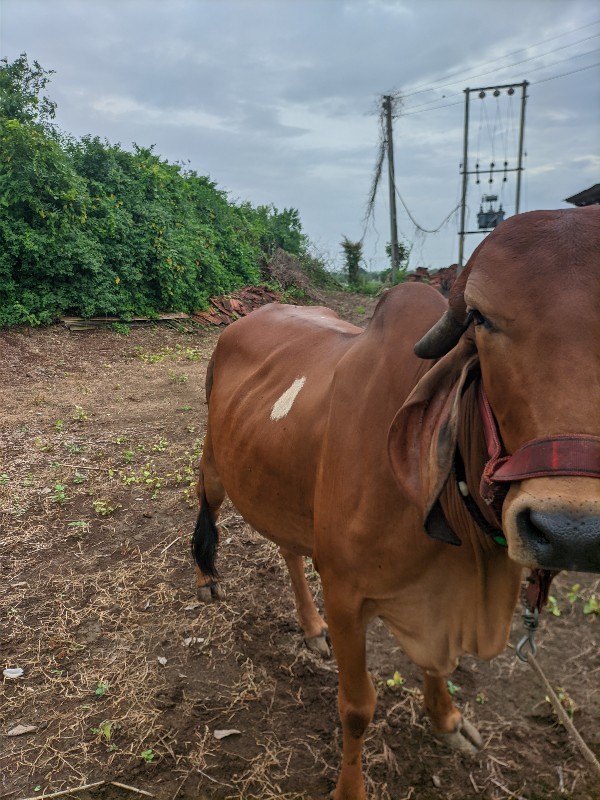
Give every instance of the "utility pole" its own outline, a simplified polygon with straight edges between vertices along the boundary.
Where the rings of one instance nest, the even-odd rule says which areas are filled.
[[[466,230],[466,220],[468,179],[468,175],[476,175],[479,184],[480,167],[479,163],[475,163],[476,170],[470,170],[468,161],[469,149],[469,135],[470,95],[475,92],[482,101],[490,91],[496,99],[504,89],[510,97],[515,94],[515,89],[522,88],[517,168],[509,168],[507,160],[501,168],[496,168],[495,162],[491,162],[489,169],[481,170],[490,176],[490,184],[494,174],[502,174],[506,181],[508,173],[516,172],[515,214],[520,212],[521,181],[523,169],[523,151],[525,116],[528,81],[520,83],[490,86],[464,90],[465,98],[463,157],[461,169],[462,181],[461,210],[459,238],[458,274],[462,271],[464,263],[464,235],[485,233],[492,229],[488,226],[481,227],[477,230]]]
[[[523,152],[524,129],[525,115],[526,93],[528,82],[524,81],[522,85],[521,107],[520,126],[518,157],[516,190],[515,213],[519,214],[520,204],[521,184]]]
[[[468,178],[468,141],[469,119],[469,103],[470,89],[464,89],[465,95],[464,141],[463,144],[463,161],[462,166],[463,174],[461,198],[461,214],[460,219],[459,242],[458,272],[462,271],[464,260],[464,239],[465,231],[466,209],[467,184]]]
[[[386,137],[388,168],[389,192],[390,218],[390,226],[391,232],[390,236],[391,246],[391,273],[390,277],[392,285],[395,283],[399,265],[399,259],[396,210],[395,189],[393,145],[392,118],[393,97],[389,95],[383,96],[383,107],[386,117]]]

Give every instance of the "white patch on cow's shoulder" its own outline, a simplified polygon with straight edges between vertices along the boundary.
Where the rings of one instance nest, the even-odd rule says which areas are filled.
[[[291,409],[296,398],[306,381],[306,377],[302,377],[295,380],[292,384],[273,405],[270,415],[270,419],[274,421],[282,419],[286,417]]]

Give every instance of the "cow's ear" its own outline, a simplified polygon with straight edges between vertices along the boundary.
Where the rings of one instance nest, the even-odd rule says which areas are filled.
[[[438,501],[452,468],[457,438],[460,401],[464,390],[478,369],[478,359],[472,342],[463,339],[453,350],[441,359],[423,376],[396,415],[390,428],[388,439],[388,448],[392,469],[402,490],[422,511],[424,526],[430,536],[454,544],[461,544],[459,540],[447,524]]]

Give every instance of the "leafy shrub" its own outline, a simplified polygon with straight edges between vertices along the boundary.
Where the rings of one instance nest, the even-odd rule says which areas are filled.
[[[0,61],[0,326],[49,323],[65,313],[88,316],[111,314],[127,319],[138,315],[155,316],[164,311],[192,311],[206,306],[209,298],[261,280],[261,268],[279,247],[305,259],[315,275],[319,268],[306,257],[307,245],[297,210],[232,203],[213,181],[179,165],[166,162],[150,148],[134,146],[133,153],[90,135],[77,140],[58,131],[52,123],[56,106],[46,97],[39,98],[51,75],[36,62],[30,67],[24,53],[14,62]]]

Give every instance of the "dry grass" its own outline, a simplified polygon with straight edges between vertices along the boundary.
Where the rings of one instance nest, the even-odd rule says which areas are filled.
[[[116,781],[151,792],[159,800],[322,800],[334,785],[340,750],[336,705],[336,667],[302,648],[287,580],[276,548],[249,529],[230,506],[223,514],[220,556],[226,599],[208,607],[195,602],[188,538],[196,515],[189,498],[203,429],[203,375],[215,335],[188,337],[171,332],[134,331],[126,340],[105,331],[78,337],[53,330],[32,335],[6,334],[0,429],[0,574],[3,582],[1,659],[3,667],[22,667],[23,678],[3,681],[0,696],[0,800],[39,796],[96,781]],[[472,763],[438,747],[421,712],[420,677],[380,625],[374,627],[370,640],[371,668],[381,699],[365,745],[366,782],[371,797],[380,800],[475,800],[571,798],[594,800],[596,788],[528,671],[509,652],[488,666],[469,660],[456,676],[460,703],[467,717],[476,717],[487,747]],[[571,605],[565,598],[575,580],[565,578],[556,590],[563,617],[544,620],[540,656],[554,685],[561,682],[579,708],[574,719],[596,752],[599,747],[600,693],[598,677],[599,619],[581,614],[584,599],[600,593],[597,581],[582,581],[581,598]],[[114,800],[134,796],[124,789],[102,787],[75,795],[80,800]],[[386,687],[396,668],[407,678],[401,689]],[[215,729],[236,728],[242,734],[217,741],[213,735]],[[6,735],[18,724],[36,726],[36,731],[19,736]],[[322,604],[318,580],[310,576],[317,603]]]

